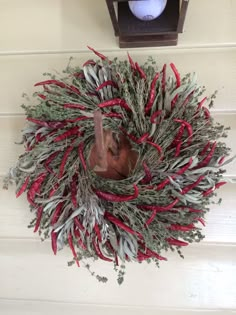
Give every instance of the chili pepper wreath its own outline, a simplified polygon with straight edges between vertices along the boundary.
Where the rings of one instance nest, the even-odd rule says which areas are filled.
[[[204,217],[208,210],[216,189],[225,184],[222,178],[224,162],[230,151],[223,142],[219,142],[218,138],[225,137],[227,128],[214,122],[206,105],[212,106],[216,94],[208,98],[202,96],[205,90],[197,85],[195,75],[188,74],[182,78],[172,62],[168,68],[166,64],[160,70],[150,57],[142,67],[128,55],[128,61],[111,60],[90,48],[101,59],[97,61],[89,60],[80,68],[69,65],[59,79],[54,75],[46,74],[51,79],[35,84],[41,91],[34,94],[38,104],[23,105],[28,123],[23,132],[23,141],[25,148],[25,153],[21,155],[15,168],[11,169],[5,185],[12,181],[16,183],[16,197],[27,191],[28,202],[35,218],[31,223],[35,232],[39,231],[43,238],[50,238],[54,255],[65,246],[69,246],[73,256],[73,261],[78,265],[87,258],[99,259],[122,266],[118,272],[118,282],[122,283],[124,272],[124,263],[132,261],[138,262],[167,260],[162,253],[171,250],[176,250],[182,256],[180,248],[203,238],[199,224],[204,225]],[[97,276],[98,280],[106,281],[106,278]],[[92,273],[88,263],[83,263]],[[167,70],[173,72],[167,76]]]

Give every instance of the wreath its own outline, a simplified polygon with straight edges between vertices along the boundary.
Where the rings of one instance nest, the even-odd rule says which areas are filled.
[[[27,125],[22,132],[25,153],[20,156],[15,167],[11,169],[5,181],[5,187],[11,182],[16,182],[16,198],[26,191],[30,209],[35,214],[30,226],[44,238],[50,238],[54,255],[65,246],[69,246],[73,255],[73,262],[78,265],[87,258],[92,258],[112,262],[117,266],[121,263],[118,278],[119,283],[123,282],[124,262],[132,262],[154,261],[158,266],[160,260],[166,260],[162,252],[177,250],[182,258],[181,248],[193,242],[199,242],[203,237],[199,223],[204,224],[204,219],[216,189],[225,184],[222,180],[222,166],[231,160],[224,162],[225,157],[229,155],[230,149],[218,139],[227,135],[227,128],[215,122],[206,106],[212,107],[216,93],[209,97],[201,97],[206,89],[197,85],[195,74],[187,74],[182,79],[173,62],[167,69],[166,63],[161,70],[150,57],[142,67],[128,55],[128,60],[121,61],[116,58],[111,60],[89,47],[100,59],[96,61],[90,59],[80,67],[72,67],[70,63],[60,77],[46,73],[48,80],[34,84],[42,90],[33,94],[37,104],[22,105],[26,113]],[[106,278],[97,275],[97,279],[105,282]],[[172,75],[167,75],[167,71],[172,71]],[[83,263],[89,269],[89,264]]]

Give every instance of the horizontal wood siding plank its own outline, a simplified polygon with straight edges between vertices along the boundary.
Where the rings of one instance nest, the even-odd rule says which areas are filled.
[[[154,50],[144,51],[132,51],[131,54],[138,62],[142,63],[151,55],[156,59],[161,68],[163,63],[174,62],[182,75],[191,72],[196,72],[198,77],[198,84],[206,86],[207,90],[206,95],[210,94],[217,90],[219,90],[213,110],[236,110],[236,90],[234,85],[236,81],[236,49],[220,50],[222,49],[214,50],[186,50],[178,51],[164,50],[158,51]],[[91,52],[78,54],[61,54],[9,56],[0,56],[0,69],[1,67],[0,80],[1,91],[0,114],[22,113],[23,111],[20,106],[23,102],[22,95],[25,92],[30,95],[37,90],[33,85],[43,79],[42,73],[49,72],[55,73],[55,71],[61,72],[65,68],[68,63],[70,56],[75,57],[71,64],[78,65],[82,65],[85,60],[95,57]],[[126,58],[126,52],[120,51],[116,53],[108,52],[107,55],[111,58],[118,57],[122,59]]]
[[[7,53],[28,52],[43,51],[65,51],[72,50],[83,51],[88,44],[100,49],[118,50],[118,45],[114,36],[112,27],[105,1],[83,0],[69,0],[65,1],[55,0],[43,0],[39,1],[35,0],[0,0],[0,28],[2,32],[0,43],[0,53]],[[236,2],[231,0],[190,0],[189,9],[187,15],[184,34],[180,35],[178,48],[187,47],[224,46],[236,44],[236,22],[235,18]]]
[[[121,315],[119,314],[128,315],[197,315],[231,315],[236,313],[231,310],[223,309],[225,310],[207,309],[198,310],[188,309],[170,309],[166,308],[134,307],[123,306],[95,305],[85,305],[73,303],[54,302],[31,300],[6,300],[2,299],[4,300],[0,300],[0,309],[4,315],[49,315],[76,315],[80,314],[85,315]]]
[[[175,253],[168,255],[169,262],[162,262],[159,270],[154,264],[137,264],[131,263],[127,265],[125,281],[121,288],[116,282],[116,276],[113,269],[113,265],[105,262],[97,262],[90,267],[98,274],[108,276],[109,282],[105,285],[100,283],[87,272],[85,268],[79,268],[75,266],[67,267],[66,262],[71,255],[70,251],[64,250],[56,257],[52,254],[48,244],[34,241],[14,240],[0,240],[0,270],[5,276],[1,278],[0,299],[17,299],[42,300],[88,304],[113,305],[144,307],[156,307],[206,309],[231,309],[236,308],[236,280],[235,276],[236,270],[236,253],[235,246],[192,246],[184,249],[185,260],[181,260]]]

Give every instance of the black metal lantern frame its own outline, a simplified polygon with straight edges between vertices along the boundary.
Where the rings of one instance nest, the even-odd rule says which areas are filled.
[[[166,7],[162,14],[157,18],[151,21],[142,21],[135,17],[130,10],[127,0],[106,0],[107,5],[114,30],[115,36],[119,37],[119,44],[120,48],[144,47],[161,46],[168,46],[177,45],[178,39],[178,34],[183,32],[183,28],[188,6],[189,0],[168,0]]]

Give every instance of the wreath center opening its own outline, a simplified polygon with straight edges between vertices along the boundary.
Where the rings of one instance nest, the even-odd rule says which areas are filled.
[[[134,151],[130,142],[125,135],[118,133],[114,132],[110,129],[103,129],[102,120],[102,114],[99,110],[94,112],[95,143],[92,145],[89,158],[89,165],[91,169],[93,169],[96,174],[101,177],[106,178],[117,180],[121,180],[127,178],[131,173],[135,167],[138,159],[138,153]]]

